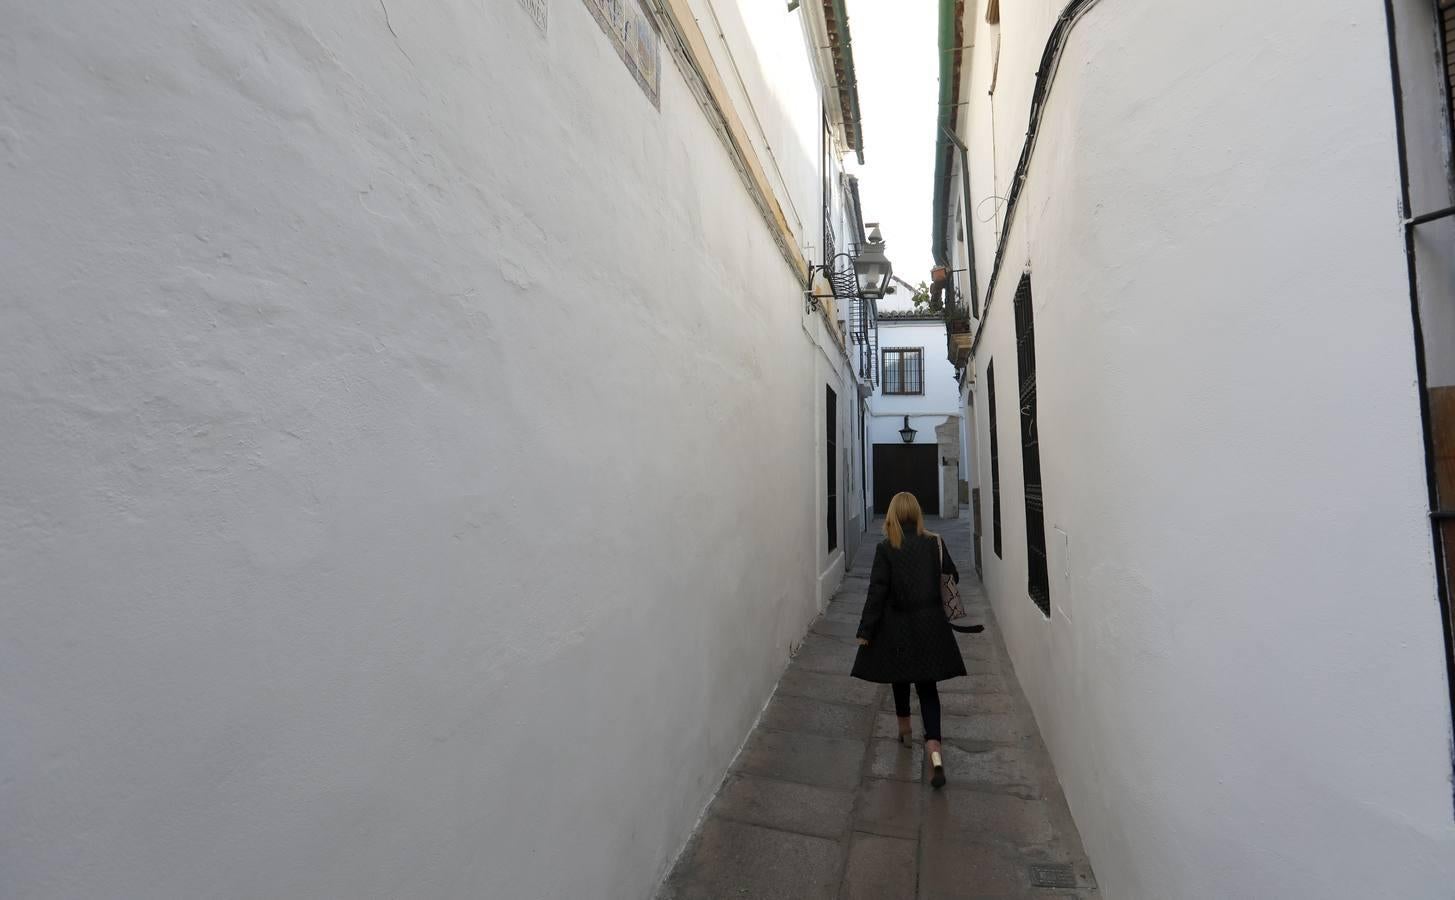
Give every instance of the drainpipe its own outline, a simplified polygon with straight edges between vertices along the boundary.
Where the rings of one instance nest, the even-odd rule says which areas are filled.
[[[978,284],[973,229],[971,219],[972,213],[968,148],[955,133],[950,133],[949,137],[958,150],[960,161],[960,176],[965,219],[963,223],[967,247],[967,272],[969,280],[970,310],[972,318],[979,319]]]
[[[939,0],[938,41],[939,73],[939,97],[936,133],[933,214],[932,255],[936,265],[949,267],[946,237],[947,229],[948,177],[951,158],[949,137],[954,110],[954,78],[955,62],[962,52],[955,42],[955,12],[958,0]]]

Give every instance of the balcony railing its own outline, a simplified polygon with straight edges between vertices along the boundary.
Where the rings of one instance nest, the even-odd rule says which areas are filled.
[[[967,364],[973,338],[971,312],[965,298],[958,292],[954,279],[948,279],[945,284],[943,292],[943,307],[947,338],[947,356],[956,368],[962,368]]]

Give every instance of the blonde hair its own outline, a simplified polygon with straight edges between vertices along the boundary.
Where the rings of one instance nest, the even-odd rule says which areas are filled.
[[[892,547],[896,549],[901,548],[906,531],[916,536],[925,534],[923,515],[920,504],[912,493],[900,492],[893,497],[889,505],[884,525],[884,531]]]

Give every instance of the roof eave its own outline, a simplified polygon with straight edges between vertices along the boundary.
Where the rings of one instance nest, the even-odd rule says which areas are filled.
[[[843,116],[843,125],[849,145],[854,151],[860,165],[864,165],[862,123],[852,47],[852,42],[844,0],[822,0],[830,47],[834,61],[836,85]]]
[[[939,0],[938,53],[939,60],[938,113],[936,120],[934,192],[932,216],[932,255],[937,266],[949,265],[947,236],[948,232],[949,185],[953,156],[953,139],[958,123],[958,104],[960,73],[963,53],[961,40],[964,0]]]

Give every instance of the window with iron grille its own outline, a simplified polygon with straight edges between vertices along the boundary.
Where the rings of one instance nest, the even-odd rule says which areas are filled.
[[[827,509],[826,530],[828,551],[832,552],[837,549],[838,543],[837,470],[837,396],[832,387],[826,386],[826,485]]]
[[[1000,480],[998,460],[998,440],[994,367],[992,359],[987,365],[987,404],[989,420],[989,439],[992,494],[992,516],[993,550],[998,558],[1002,558],[1001,508],[1000,503]]]
[[[887,395],[918,395],[924,393],[923,365],[923,349],[896,348],[883,350],[882,369],[883,393]]]
[[[1445,90],[1447,113],[1450,119],[1449,124],[1455,134],[1455,0],[1439,0],[1437,7],[1440,16],[1441,58],[1443,65],[1443,79]]]
[[[1049,583],[1039,442],[1035,347],[1032,294],[1030,276],[1024,275],[1018,287],[1014,302],[1019,378],[1019,398],[1028,564],[1028,593],[1043,613],[1049,616]]]

